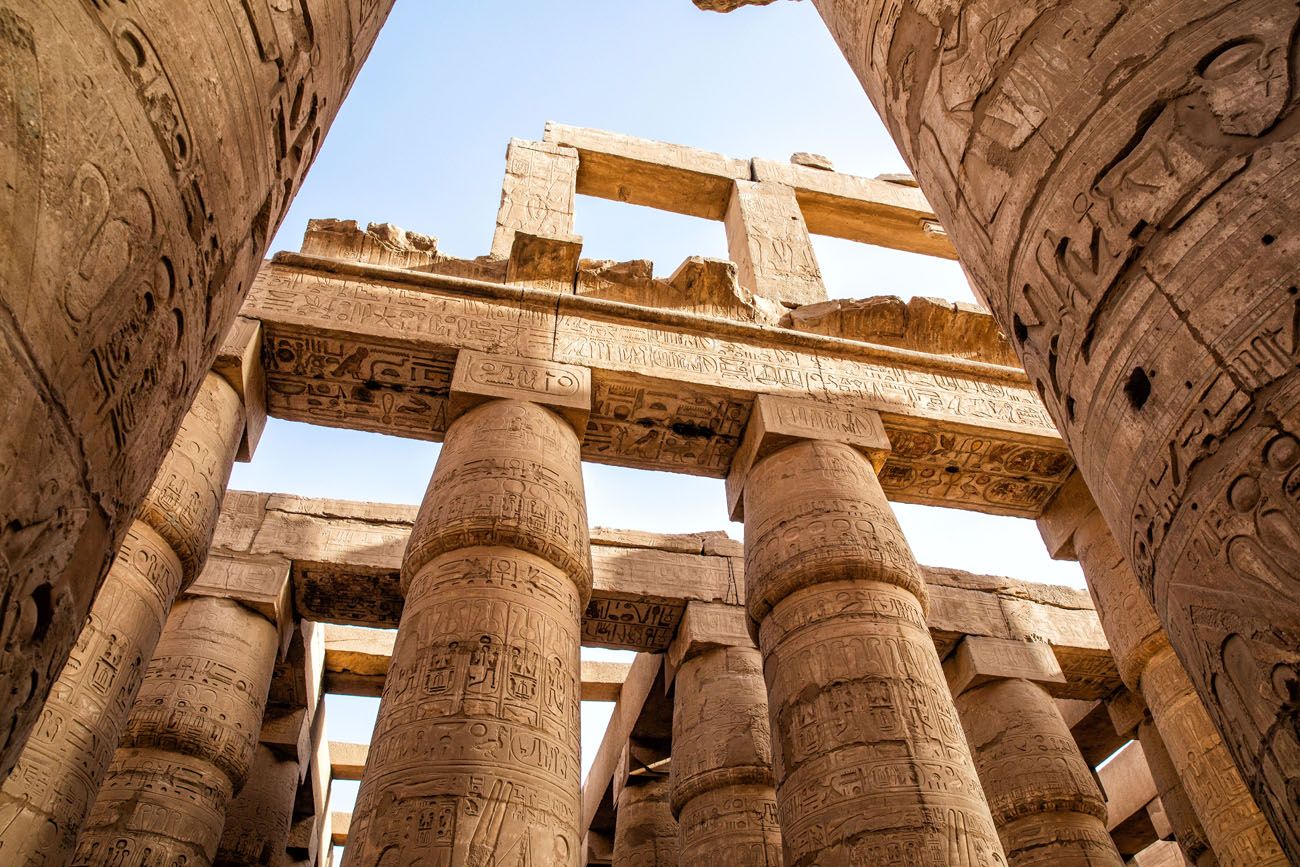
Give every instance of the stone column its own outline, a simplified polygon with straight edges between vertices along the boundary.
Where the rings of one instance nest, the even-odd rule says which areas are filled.
[[[191,592],[174,605],[131,710],[125,732],[78,843],[73,862],[78,867],[143,867],[157,863],[210,866],[218,848],[230,801],[243,785],[255,753],[270,681],[281,642],[280,626],[288,603],[288,562],[231,560],[214,556]]]
[[[1277,0],[1204,0],[1190,16],[1186,1],[1061,0],[1042,7],[1004,0],[936,4],[917,0],[814,0],[821,14],[948,232],[969,277],[1017,349],[1198,693],[1290,858],[1300,857],[1300,533],[1300,506],[1292,493],[1300,464],[1300,343],[1296,338],[1299,189],[1292,183],[1300,141],[1294,39],[1300,8]],[[742,5],[746,0],[697,0],[716,8]]]
[[[690,602],[666,658],[675,673],[671,777],[671,807],[679,829],[680,861],[685,865],[708,864],[717,867],[775,867],[781,863],[781,835],[777,822],[766,689],[763,678],[762,658],[749,633],[744,610],[740,606]]]
[[[0,216],[0,382],[5,383],[5,414],[0,426],[0,735],[0,775],[9,772],[83,624],[95,595],[263,258],[264,252],[390,8],[393,0],[308,0],[291,4],[221,0],[200,8],[161,2],[51,4],[0,1],[0,129],[5,130],[4,209]]]
[[[1042,685],[1066,681],[1049,645],[967,635],[943,666],[1010,867],[1045,867],[1052,864],[1073,867],[1120,867],[1124,863],[1108,832],[1106,802],[1054,699]]]
[[[349,865],[427,864],[460,865],[534,863],[576,867],[580,862],[579,660],[580,616],[590,591],[591,565],[578,438],[591,402],[589,372],[582,368],[461,351],[454,370],[449,412],[455,416],[410,538],[402,569],[405,603],[344,858]]]
[[[760,182],[735,180],[724,219],[730,259],[736,263],[740,285],[760,296],[780,301],[790,307],[825,301],[827,296],[809,234],[793,188],[773,181]]]
[[[670,786],[668,778],[663,776],[630,777],[622,786],[617,796],[615,837],[611,862],[612,867],[676,867],[679,863],[687,865],[701,863],[682,858],[679,862],[678,845],[678,828],[670,808]]]
[[[878,415],[864,408],[760,395],[733,464],[727,487],[733,507],[744,506],[747,610],[757,629],[768,693],[777,802],[786,865],[870,863],[912,852],[926,864],[1001,865],[1006,862],[926,624],[924,581],[878,482],[872,459],[882,462],[889,447]]]
[[[1169,638],[1141,591],[1082,479],[1075,474],[1053,500],[1038,523],[1053,556],[1080,560],[1099,618],[1126,686],[1143,697],[1200,823],[1219,862],[1226,867],[1250,865],[1280,865],[1290,863],[1248,791],[1169,642]]]
[[[242,396],[245,365],[231,367],[231,379],[209,372],[98,594],[76,646],[46,700],[40,722],[0,791],[0,861],[7,864],[46,867],[67,864],[118,743],[143,673],[154,652],[170,608],[180,590],[194,582],[205,563],[225,489],[241,439],[255,443],[264,410],[257,399],[246,408]],[[260,328],[233,336],[260,351]],[[248,354],[229,346],[221,357],[243,359]]]
[[[214,862],[215,867],[262,867],[278,865],[285,857],[299,781],[299,766],[297,761],[284,758],[265,745],[258,743],[244,788],[230,805]]]

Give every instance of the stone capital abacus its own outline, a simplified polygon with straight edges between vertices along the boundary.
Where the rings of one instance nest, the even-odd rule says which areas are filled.
[[[677,673],[687,661],[710,650],[732,648],[757,649],[744,608],[736,604],[689,601],[678,627],[676,636],[665,653],[665,687],[671,686]]]
[[[1050,646],[1041,642],[1020,641],[979,636],[965,636],[943,664],[944,674],[954,697],[994,680],[1005,679],[1020,679],[1046,687],[1066,683],[1066,678]]]
[[[796,442],[807,440],[816,440],[845,444],[864,454],[878,474],[890,452],[889,440],[877,410],[853,401],[838,399],[833,403],[771,394],[760,394],[755,398],[750,418],[726,479],[726,494],[729,514],[734,521],[744,520],[744,489],[751,471],[762,459]]]
[[[592,400],[590,371],[583,367],[544,360],[497,355],[471,350],[462,350],[458,355],[452,378],[447,414],[449,424],[473,408],[489,401],[501,399],[522,400],[537,404],[557,413],[572,426],[580,441],[585,431]]]

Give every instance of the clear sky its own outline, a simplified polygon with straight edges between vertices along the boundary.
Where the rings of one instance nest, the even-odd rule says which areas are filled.
[[[784,159],[797,150],[830,156],[837,170],[869,176],[907,169],[810,3],[781,3],[722,15],[700,12],[687,0],[572,0],[543,2],[399,0],[271,248],[297,250],[308,217],[333,217],[391,223],[438,237],[442,251],[467,258],[487,253],[499,200],[506,144],[510,138],[539,139],[547,119],[717,150],[730,156]],[[271,420],[252,463],[236,465],[231,487],[386,502],[419,503],[436,459],[437,445]],[[1049,561],[1035,527],[1029,521],[900,504],[898,515],[921,563],[1083,587],[1077,565]],[[592,524],[674,533],[721,528],[741,539],[741,526],[727,522],[721,481],[589,465],[584,468]],[[657,273],[666,276],[688,255],[727,256],[721,224],[580,196],[576,218],[587,258],[654,259]],[[823,237],[813,239],[831,297],[930,296],[975,301],[957,264]],[[326,719],[332,740],[368,741],[377,700],[331,697]],[[584,704],[583,753],[589,760],[603,732],[610,705]],[[350,810],[356,784],[336,784],[334,809]]]

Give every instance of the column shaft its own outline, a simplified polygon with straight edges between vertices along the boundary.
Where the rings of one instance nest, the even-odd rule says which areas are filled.
[[[81,629],[96,593],[263,258],[268,244],[392,4],[391,0],[306,0],[293,4],[226,0],[183,9],[164,2],[54,4],[4,0],[0,4],[0,129],[4,129],[5,205],[0,218],[0,373],[6,409],[0,428],[0,744],[0,775],[8,773]]]
[[[1173,830],[1176,842],[1187,862],[1195,867],[1219,867],[1219,863],[1211,847],[1203,827],[1189,799],[1176,769],[1153,722],[1148,715],[1138,726],[1137,735],[1165,814]]]
[[[761,655],[755,647],[721,647],[701,651],[682,663],[675,677],[671,774],[672,811],[679,827],[680,857],[683,865],[710,864],[716,867],[778,867],[781,863],[781,840],[772,775],[770,729]]]
[[[576,867],[580,859],[579,665],[580,615],[590,590],[590,558],[578,438],[567,422],[535,403],[499,399],[473,409],[452,423],[411,536],[402,572],[406,600],[345,854],[345,865],[466,865],[532,863]]]
[[[1123,862],[1106,828],[1106,803],[1054,700],[1040,686],[1019,678],[998,679],[965,691],[955,701],[1010,867],[1120,867]]]
[[[1142,695],[1213,851],[1223,867],[1290,864],[1243,781],[1179,660],[1175,657],[1166,634],[1149,603],[1142,597],[1138,585],[1099,513],[1094,508],[1078,523],[1073,542],[1098,613],[1125,683]]]
[[[150,867],[157,862],[200,867],[213,863],[231,798],[243,785],[253,758],[279,642],[276,627],[269,620],[234,601],[215,597],[186,597],[175,603],[131,711],[124,735],[79,842],[73,862],[78,867]]]
[[[299,765],[297,761],[280,757],[267,746],[259,744],[256,748],[246,784],[230,805],[213,867],[279,867],[287,858],[286,848],[293,819],[294,804],[299,784]]]
[[[668,778],[655,777],[646,779],[630,778],[620,790],[617,801],[615,836],[611,861],[612,867],[676,867],[679,863],[688,865],[699,863],[683,857],[679,860],[679,846],[678,829],[670,808],[670,787]]]
[[[1300,133],[1294,42],[1300,8],[1278,0],[1203,0],[1189,16],[1186,0],[1063,0],[1041,5],[995,0],[954,3],[814,0],[946,229],[966,271],[1016,349],[1069,448],[1243,777],[1292,860],[1300,862],[1300,514],[1294,491],[1300,468],[1300,371],[1296,330]]]
[[[925,620],[921,575],[868,459],[855,449],[837,443],[803,440],[765,457],[750,471],[744,489],[747,608],[757,625],[769,700],[778,810],[787,867],[877,862],[910,857],[930,864],[997,865],[1006,864]]]
[[[38,725],[0,791],[0,860],[7,864],[46,867],[67,864],[109,766],[146,667],[153,654],[172,604],[181,588],[193,582],[203,567],[244,425],[244,412],[238,396],[224,378],[209,373],[97,596],[81,635],[47,699]]]

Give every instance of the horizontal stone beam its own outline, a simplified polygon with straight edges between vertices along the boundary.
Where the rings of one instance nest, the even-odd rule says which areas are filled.
[[[346,846],[352,815],[350,811],[335,811],[331,813],[331,844],[335,846]]]
[[[696,148],[552,122],[546,125],[544,140],[550,144],[574,148],[578,154],[577,193],[714,220],[723,220],[735,181],[772,182],[793,188],[809,232],[952,259],[957,255],[923,193],[914,186],[763,159],[737,159]]]
[[[396,629],[403,605],[397,577],[416,507],[232,491],[226,497],[213,546],[216,551],[289,561],[298,616],[317,622]],[[583,618],[584,645],[661,652],[669,647],[688,601],[739,603],[744,597],[743,546],[722,533],[668,535],[592,529],[593,592]],[[1043,642],[1050,645],[1067,680],[1050,688],[1057,697],[1094,700],[1110,696],[1121,683],[1087,592],[927,566],[931,634],[941,657],[948,655],[964,635]]]
[[[324,686],[326,692],[347,695],[377,697],[381,695],[391,659],[396,634],[393,630],[331,624],[324,627]],[[629,667],[628,663],[582,660],[581,665],[581,701],[615,702]]]
[[[582,366],[591,370],[593,402],[583,441],[584,461],[724,478],[758,394],[775,394],[879,412],[893,449],[879,476],[888,497],[897,500],[1036,518],[1074,466],[1024,373],[1016,368],[786,329],[483,280],[282,252],[258,274],[242,315],[261,321],[269,414],[292,420],[439,441],[446,431],[448,391],[455,360],[462,349],[488,351],[501,358],[542,359]]]

